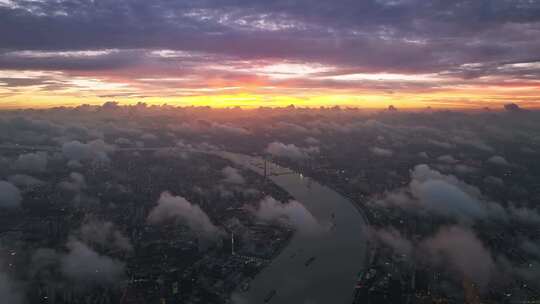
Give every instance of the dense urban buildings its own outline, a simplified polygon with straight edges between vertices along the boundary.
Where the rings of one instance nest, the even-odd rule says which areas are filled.
[[[441,303],[540,304],[540,0],[0,0],[0,304],[422,304]]]
[[[112,101],[101,106],[9,111],[0,113],[0,263],[0,294],[11,303],[286,303],[303,295],[297,290],[307,290],[321,299],[328,295],[352,303],[511,303],[536,301],[540,295],[540,218],[538,203],[540,196],[540,122],[539,112],[509,108],[497,111],[459,112],[425,110],[406,113],[395,108],[376,112],[345,108],[212,109],[206,107],[122,106]]]

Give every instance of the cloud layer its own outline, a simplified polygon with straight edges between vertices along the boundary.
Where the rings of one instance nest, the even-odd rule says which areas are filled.
[[[0,92],[15,102],[16,97],[28,95],[46,97],[62,95],[68,98],[92,97],[92,102],[113,97],[134,100],[142,97],[185,98],[184,102],[195,102],[191,97],[204,97],[206,102],[213,101],[212,95],[227,99],[228,103],[270,103],[279,98],[280,103],[298,101],[331,103],[330,98],[339,98],[339,103],[377,104],[372,97],[390,104],[393,96],[398,96],[392,104],[401,105],[403,97],[414,98],[419,106],[424,102],[452,102],[453,106],[482,101],[481,97],[498,104],[505,98],[531,104],[535,99],[534,90],[540,68],[537,54],[540,49],[538,21],[540,6],[536,1],[480,1],[462,0],[449,2],[413,0],[405,1],[383,1],[379,0],[330,2],[316,5],[311,1],[200,1],[192,0],[177,2],[161,0],[150,3],[142,0],[118,1],[99,4],[80,0],[66,1],[37,1],[11,0],[0,3],[0,35],[5,38],[0,43]],[[481,92],[486,86],[499,88],[489,95]],[[370,98],[357,98],[359,94],[369,94]],[[419,99],[415,93],[426,93]]]

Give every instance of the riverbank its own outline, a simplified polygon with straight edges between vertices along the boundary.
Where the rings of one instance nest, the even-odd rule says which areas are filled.
[[[271,264],[264,268],[254,279],[249,290],[241,295],[243,300],[248,303],[262,303],[270,290],[278,290],[272,301],[276,303],[303,303],[307,301],[316,301],[320,303],[351,303],[358,275],[365,267],[369,253],[368,241],[365,233],[367,222],[364,215],[352,201],[332,189],[288,169],[273,163],[267,163],[272,172],[281,172],[277,175],[268,174],[268,179],[286,191],[306,208],[319,223],[335,222],[332,230],[328,232],[309,236],[302,233],[295,233],[288,244],[276,257]],[[264,175],[264,158],[225,152],[220,152],[216,154],[259,174]],[[315,262],[305,265],[313,256]]]

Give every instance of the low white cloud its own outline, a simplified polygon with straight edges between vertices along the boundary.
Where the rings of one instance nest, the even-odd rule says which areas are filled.
[[[23,171],[30,172],[42,172],[46,170],[48,159],[47,153],[43,152],[38,152],[34,153],[30,153],[24,154],[19,155],[19,156],[15,162],[15,168]]]
[[[485,216],[485,210],[481,204],[476,199],[460,189],[460,188],[443,180],[430,180],[422,182],[415,181],[411,182],[411,190],[413,194],[428,210],[441,215],[448,215],[454,217],[458,217],[463,216],[471,218],[480,218]]]
[[[155,135],[150,133],[145,133],[143,134],[142,134],[140,138],[142,139],[140,140],[147,141],[157,141],[158,139],[159,138]]]
[[[12,183],[18,187],[22,187],[24,188],[41,186],[46,184],[46,182],[31,176],[23,174],[16,174],[8,177],[8,180]]]
[[[321,142],[317,139],[313,137],[308,137],[304,140],[307,144],[312,145],[319,145],[320,143]]]
[[[215,133],[224,133],[232,135],[239,135],[237,136],[245,135],[249,135],[250,133],[249,131],[244,128],[230,124],[229,124],[212,123],[212,131]]]
[[[300,202],[294,200],[283,203],[269,196],[267,196],[259,202],[259,204],[254,208],[249,208],[249,209],[255,217],[263,221],[270,222],[275,222],[289,226],[292,226],[300,232],[305,232],[312,233],[321,231],[322,227],[310,211],[305,208]]]
[[[69,191],[76,193],[77,193],[83,190],[86,186],[86,184],[85,177],[81,174],[77,172],[71,172],[68,179],[59,183],[58,186],[59,187],[64,190]]]
[[[297,146],[293,144],[286,144],[279,142],[272,142],[266,147],[265,152],[273,156],[278,157],[287,158],[295,160],[299,160],[308,158],[310,150],[306,150]],[[311,150],[312,153],[317,151]]]
[[[481,140],[477,138],[465,138],[457,136],[452,139],[454,143],[463,145],[475,148],[479,150],[487,152],[491,152],[495,151],[495,149]]]
[[[516,221],[525,224],[532,225],[536,226],[536,225],[540,226],[540,214],[539,214],[535,211],[525,207],[518,207],[512,204],[510,204],[508,208],[508,212],[509,212],[511,218]]]
[[[99,139],[86,143],[82,143],[78,141],[73,141],[62,144],[62,151],[65,157],[69,160],[74,161],[92,160],[109,161],[108,153],[113,152],[115,148],[112,145],[106,144],[103,140]]]
[[[127,146],[130,145],[132,145],[132,141],[126,138],[120,137],[115,140],[115,144]]]
[[[67,244],[69,252],[61,257],[61,272],[68,278],[74,280],[80,283],[90,283],[100,285],[111,285],[118,284],[122,279],[124,275],[124,263],[107,256],[101,255],[79,240],[71,239]]]
[[[438,157],[437,159],[438,161],[450,164],[454,164],[458,162],[452,155],[446,154],[448,155],[443,155]]]
[[[234,184],[243,184],[245,183],[245,179],[243,177],[240,173],[238,169],[228,166],[221,170],[224,177],[223,181],[227,183]]]
[[[412,259],[420,259],[419,262],[444,268],[455,274],[459,280],[466,278],[476,283],[480,288],[484,288],[493,278],[496,268],[495,262],[490,252],[484,245],[480,239],[470,229],[459,226],[445,226],[440,229],[432,236],[422,239],[413,241],[405,237],[399,232],[393,228],[383,229],[374,229],[368,230],[369,235],[382,244],[389,247],[396,253]]]
[[[92,244],[97,244],[103,247],[128,252],[133,250],[133,247],[130,242],[128,238],[121,233],[115,226],[112,222],[105,222],[92,220],[83,224],[79,230],[79,235],[82,240],[87,243]]]
[[[150,212],[147,219],[150,224],[159,224],[171,221],[178,221],[185,224],[193,230],[199,232],[206,234],[215,234],[220,230],[211,222],[207,214],[197,205],[191,203],[181,196],[174,196],[168,192],[163,192],[158,200],[157,205]]]
[[[501,166],[509,166],[510,164],[504,157],[497,155],[495,156],[493,156],[488,159],[488,163],[489,163]]]
[[[455,172],[459,173],[460,174],[469,174],[477,172],[478,170],[477,168],[462,164],[459,164],[454,167]]]
[[[410,256],[414,248],[411,241],[403,237],[399,231],[394,228],[388,228],[386,229],[368,229],[368,235],[373,238],[374,238],[393,249],[396,253],[402,254],[406,256]]]
[[[423,241],[422,245],[422,249],[426,251],[434,263],[442,265],[456,271],[462,276],[466,277],[476,283],[481,287],[485,287],[489,282],[492,274],[495,268],[495,265],[491,254],[471,230],[456,226],[445,227],[438,231],[436,235]]]
[[[478,189],[461,181],[452,175],[444,175],[426,165],[417,165],[411,173],[411,180],[408,186],[388,193],[381,199],[372,201],[371,204],[381,207],[395,207],[405,209],[415,213],[422,213],[426,212],[438,215],[467,221],[489,217],[501,219],[505,219],[506,215],[504,210],[500,205],[485,200]]]
[[[394,154],[392,150],[378,147],[372,147],[370,150],[372,154],[382,157],[390,157]]]

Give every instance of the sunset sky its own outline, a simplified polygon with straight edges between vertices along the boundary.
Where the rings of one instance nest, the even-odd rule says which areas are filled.
[[[438,107],[442,108],[499,107],[505,103],[514,102],[526,107],[539,107],[540,96],[540,0],[438,0],[348,0],[338,1],[278,0],[156,0],[0,0],[0,108],[20,108],[103,103],[110,100],[126,103],[146,102],[150,104],[232,106],[246,107],[295,105],[302,106],[338,105],[370,108],[385,107],[391,104],[404,108]]]

